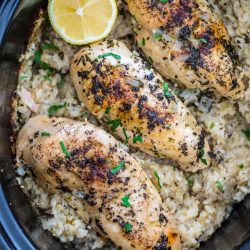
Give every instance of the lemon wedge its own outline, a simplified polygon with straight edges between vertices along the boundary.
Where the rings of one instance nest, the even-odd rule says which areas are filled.
[[[115,0],[49,0],[48,9],[49,18],[52,25],[55,30],[60,36],[64,40],[69,43],[78,45],[91,43],[102,39],[106,37],[111,31],[117,16],[117,6]]]

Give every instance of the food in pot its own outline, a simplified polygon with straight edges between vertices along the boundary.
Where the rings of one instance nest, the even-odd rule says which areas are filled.
[[[94,115],[103,120],[106,125],[111,131],[119,136],[126,144],[130,145],[159,158],[167,158],[176,161],[183,170],[194,172],[210,165],[209,146],[205,138],[204,131],[200,128],[195,119],[188,110],[170,88],[168,83],[164,81],[160,75],[148,67],[146,62],[141,60],[141,58],[133,55],[123,43],[116,40],[105,40],[97,44],[94,44],[79,51],[73,58],[71,68],[71,76],[79,98],[90,111]]]
[[[229,35],[224,25],[219,17],[214,12],[211,6],[204,0],[193,0],[189,1],[185,0],[161,1],[131,0],[126,0],[129,10],[138,23],[136,39],[145,55],[152,59],[152,64],[164,77],[169,78],[187,88],[197,88],[203,90],[209,89],[214,90],[223,96],[234,98],[243,96],[244,90],[244,85],[242,81],[236,77],[236,67],[238,64],[238,56],[230,41]]]
[[[28,121],[20,132],[17,141],[17,154],[22,157],[31,168],[39,184],[51,192],[68,192],[77,197],[83,203],[84,215],[84,220],[91,225],[102,235],[111,239],[115,244],[123,249],[164,249],[181,250],[179,235],[174,224],[173,219],[163,204],[157,191],[138,162],[123,149],[117,140],[103,130],[86,122],[84,123],[62,118],[49,118],[45,116],[36,116]]]
[[[239,65],[236,69],[238,82],[243,81],[246,86],[246,90],[242,99],[233,101],[229,98],[223,98],[215,92],[192,89],[178,87],[175,82],[164,79],[169,85],[169,89],[182,101],[203,130],[210,147],[211,166],[195,173],[183,171],[175,162],[151,156],[129,145],[125,145],[126,140],[120,138],[111,131],[125,151],[129,151],[129,155],[135,159],[145,172],[160,194],[162,202],[173,218],[181,239],[182,249],[197,249],[201,243],[207,240],[230,214],[234,204],[241,201],[249,193],[250,161],[249,155],[250,145],[250,104],[249,71],[250,63],[249,59],[250,50],[249,37],[250,21],[249,17],[250,7],[248,1],[218,1],[208,0],[214,10],[222,19],[228,30],[239,57]],[[21,64],[17,89],[17,94],[12,105],[13,109],[12,120],[14,134],[18,134],[31,117],[39,115],[58,117],[63,117],[90,123],[102,129],[110,132],[102,122],[90,113],[84,103],[79,100],[69,72],[71,59],[82,48],[65,43],[50,26],[46,14],[42,12],[35,26],[26,51],[20,58]],[[84,207],[82,201],[76,195],[66,191],[50,192],[37,183],[31,168],[21,157],[17,157],[17,179],[20,186],[29,199],[35,210],[43,228],[59,239],[63,246],[76,249],[118,249],[116,245],[104,238],[90,225],[83,220]],[[133,20],[124,4],[119,2],[119,13],[111,34],[109,38],[124,42],[134,56],[143,56],[134,41]],[[127,83],[136,88],[141,83],[132,79]],[[42,135],[47,136],[46,131]]]

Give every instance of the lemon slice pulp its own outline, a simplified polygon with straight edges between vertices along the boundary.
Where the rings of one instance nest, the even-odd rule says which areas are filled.
[[[78,45],[82,44],[86,44],[100,40],[106,37],[111,31],[117,16],[117,8],[115,0],[50,0],[48,6],[48,12],[51,24],[56,31],[62,38],[64,40],[69,43]]]

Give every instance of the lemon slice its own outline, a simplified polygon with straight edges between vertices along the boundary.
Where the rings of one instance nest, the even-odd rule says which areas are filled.
[[[102,39],[106,37],[111,31],[117,16],[117,6],[115,0],[50,0],[48,6],[48,12],[51,23],[56,32],[60,35],[62,39],[69,43],[78,45],[91,43]]]

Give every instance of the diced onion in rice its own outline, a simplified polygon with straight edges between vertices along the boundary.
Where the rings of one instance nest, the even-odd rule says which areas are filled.
[[[202,96],[202,97],[198,106],[198,108],[201,112],[208,113],[210,111],[212,104],[212,99],[209,98],[205,96]]]
[[[38,112],[39,108],[39,105],[36,103],[35,102],[32,97],[31,92],[26,89],[27,88],[22,87],[20,91],[18,93],[20,97],[24,103],[25,104],[34,112]]]

